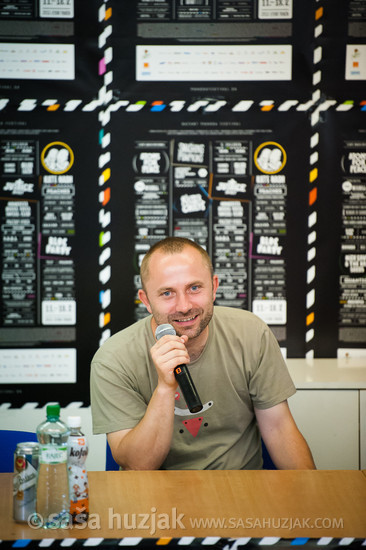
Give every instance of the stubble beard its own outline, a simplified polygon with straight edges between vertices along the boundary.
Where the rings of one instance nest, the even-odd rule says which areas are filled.
[[[191,310],[185,314],[181,314],[180,312],[168,315],[166,319],[161,316],[153,313],[155,321],[157,325],[168,323],[172,325],[176,331],[177,336],[187,335],[189,339],[196,338],[203,332],[208,325],[212,318],[213,314],[213,303],[210,308],[204,313],[204,309],[199,309]],[[178,319],[190,318],[201,314],[201,319],[198,328],[181,328],[177,327],[174,321]]]

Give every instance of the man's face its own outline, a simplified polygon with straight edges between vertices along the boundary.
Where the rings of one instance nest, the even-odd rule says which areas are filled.
[[[209,269],[200,253],[192,247],[186,246],[181,253],[171,254],[165,254],[159,251],[155,252],[150,259],[148,276],[145,282],[145,291],[139,290],[139,296],[149,311],[153,315],[156,325],[167,323],[171,324],[179,336],[185,334],[190,338],[194,338],[200,335],[207,326],[213,314],[213,303],[215,299],[218,282],[217,276],[212,277]]]

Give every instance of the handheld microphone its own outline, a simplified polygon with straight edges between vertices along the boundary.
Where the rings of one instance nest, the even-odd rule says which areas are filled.
[[[190,412],[195,413],[199,412],[203,407],[201,401],[186,364],[178,365],[174,370],[174,374],[182,392]],[[169,324],[162,324],[157,327],[155,334],[156,339],[158,340],[165,335],[176,335],[174,327]]]

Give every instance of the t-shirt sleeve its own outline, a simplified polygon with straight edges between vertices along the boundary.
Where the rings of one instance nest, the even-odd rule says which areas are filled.
[[[123,368],[117,368],[94,360],[91,365],[90,387],[91,403],[91,408],[94,434],[107,433],[121,430],[134,428],[143,417],[147,408],[147,404],[138,389],[134,380],[124,372]]]
[[[261,409],[266,409],[274,406],[280,403],[296,393],[296,389],[290,375],[277,341],[269,327],[265,326],[261,335],[259,359],[255,369],[254,368],[249,383],[249,390],[254,407]]]

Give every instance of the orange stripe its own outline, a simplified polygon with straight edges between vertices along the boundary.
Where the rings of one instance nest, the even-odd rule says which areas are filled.
[[[108,20],[112,15],[112,8],[108,8],[105,12],[105,20]]]
[[[104,206],[109,202],[110,198],[110,188],[108,187],[109,188],[105,189],[104,193],[104,197],[102,205]]]
[[[157,540],[156,545],[168,545],[172,539],[172,537],[162,537]]]
[[[309,193],[309,204],[310,206],[314,204],[316,202],[317,198],[317,189],[315,186]]]
[[[51,105],[47,107],[47,111],[57,111],[55,110],[59,109],[60,105],[58,104],[53,104],[55,105]]]
[[[210,173],[209,178],[208,195],[208,196],[211,200],[212,195],[213,179],[213,173]]]
[[[323,15],[324,12],[323,7],[320,7],[316,10],[315,15],[315,20],[316,20],[320,19]]]
[[[306,318],[306,325],[308,326],[314,322],[314,317],[315,317],[313,312],[309,314]]]

